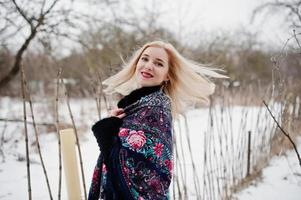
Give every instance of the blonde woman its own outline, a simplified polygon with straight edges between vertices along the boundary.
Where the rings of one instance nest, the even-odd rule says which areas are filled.
[[[95,168],[89,194],[89,200],[96,199],[104,199],[117,200],[121,199],[132,200],[150,199],[155,200],[169,199],[168,190],[172,176],[172,120],[185,110],[185,105],[196,102],[208,103],[208,96],[214,92],[215,86],[207,77],[228,78],[216,72],[221,69],[208,68],[185,58],[169,43],[161,41],[154,41],[146,44],[134,53],[132,57],[120,72],[104,81],[103,85],[107,85],[105,92],[111,94],[116,92],[125,96],[117,103],[118,108],[114,109],[110,112],[110,117],[102,119],[93,125],[92,130],[97,141],[101,152]]]

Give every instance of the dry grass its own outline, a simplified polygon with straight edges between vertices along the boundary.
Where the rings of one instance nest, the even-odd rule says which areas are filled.
[[[277,129],[276,134],[272,141],[272,144],[271,155],[282,155],[288,150],[294,149],[293,148],[293,146],[289,140],[284,135],[279,129]],[[289,129],[291,130],[288,132],[293,141],[296,141],[299,136],[300,138],[301,134],[301,120],[299,119],[294,119],[292,125]],[[300,153],[300,150],[299,151]]]
[[[250,107],[263,107],[262,100],[271,100],[271,86],[259,87],[255,84],[243,88],[241,87],[229,89],[219,85],[216,92],[212,98],[212,101],[210,117],[214,123],[212,127],[208,121],[208,131],[202,140],[204,139],[204,155],[207,159],[204,163],[203,174],[202,178],[194,176],[194,185],[184,185],[188,182],[186,175],[188,168],[177,166],[178,172],[174,177],[174,185],[178,185],[174,189],[176,199],[187,199],[187,189],[192,190],[199,196],[198,199],[231,199],[234,192],[237,192],[248,186],[251,182],[260,180],[261,175],[261,171],[268,163],[271,156],[280,154],[293,147],[278,129],[271,129],[267,127],[269,125],[261,124],[263,128],[259,129],[256,123],[250,127],[253,130],[252,135],[252,141],[251,174],[246,177],[246,149],[248,141],[247,133],[250,129],[245,126],[248,122],[248,115],[253,115]],[[301,126],[301,120],[293,118],[290,109],[284,108],[281,111],[281,123],[295,141],[300,134]],[[228,128],[233,121],[234,109],[237,105],[242,107],[239,114],[242,117],[238,124],[239,134],[237,138],[232,135],[233,127]],[[194,165],[196,159],[189,155],[183,155],[183,150],[179,147],[177,154],[179,158],[183,157],[187,161],[191,160],[193,164],[193,173],[197,174],[198,165]],[[84,133],[90,128],[88,123],[78,121],[77,125],[78,133]],[[257,111],[255,120],[260,123],[266,119],[270,119],[270,115],[265,115],[263,111]],[[286,97],[285,90],[275,103],[279,103],[290,106]],[[52,104],[55,101],[49,100],[50,104],[42,108],[46,109],[38,112],[51,113],[54,108]],[[87,110],[81,111],[80,116],[84,116],[86,112],[98,119],[96,109],[92,112]],[[67,120],[61,120],[58,128],[62,129],[70,127],[70,123],[62,122]],[[41,127],[48,130],[39,132],[55,132],[55,126]],[[190,146],[190,140],[184,136],[189,134],[180,134],[185,138],[178,138],[178,141],[187,141]],[[108,105],[101,101],[102,109],[102,115]],[[189,132],[188,124],[185,124],[182,131]],[[110,98],[108,104],[117,104]],[[216,141],[219,141],[218,145],[223,148],[215,147]],[[214,130],[218,130],[218,134],[213,135]],[[58,112],[65,112],[61,108]],[[176,145],[183,145],[180,142]],[[207,122],[202,122],[205,126]],[[214,173],[218,174],[215,177]],[[232,142],[237,139],[238,141]]]

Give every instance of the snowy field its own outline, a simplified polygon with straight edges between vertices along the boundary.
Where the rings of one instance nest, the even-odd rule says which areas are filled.
[[[171,187],[171,197],[175,196],[178,200],[180,190],[183,199],[219,199],[230,190],[232,186],[245,176],[247,159],[246,155],[248,132],[251,132],[251,167],[269,154],[269,143],[275,131],[275,126],[265,109],[261,107],[226,107],[216,106],[212,108],[197,109],[189,111],[186,116],[175,122],[175,130],[174,134],[177,147],[174,151],[175,173]],[[0,163],[0,199],[10,200],[27,199],[26,156],[25,151],[24,126],[22,122],[0,121],[1,152]],[[232,197],[238,199],[301,199],[301,172],[294,154],[288,151],[287,156],[273,158],[267,168],[263,172],[262,180],[254,184]],[[96,102],[88,99],[71,100],[71,108],[79,134],[85,172],[85,180],[88,191],[92,173],[98,154],[98,148],[90,128],[97,119]],[[38,126],[38,130],[42,133],[40,139],[42,153],[50,182],[53,197],[57,200],[58,182],[58,145],[55,130],[45,128],[45,126]],[[36,147],[33,128],[30,124],[28,128],[29,132],[32,193],[34,199],[49,199],[45,180]],[[0,98],[0,119],[23,119],[23,112],[22,103],[19,99]],[[33,104],[36,121],[41,122],[54,123],[54,101],[50,99]],[[60,102],[59,110],[60,122],[71,125],[71,121],[68,112],[67,107],[64,102]],[[67,199],[66,189],[64,179],[62,185],[62,199]],[[272,110],[277,113],[281,107],[273,105]],[[28,106],[27,112],[29,121],[32,121]],[[301,140],[298,147],[301,149]],[[106,115],[104,112],[102,117]]]
[[[237,199],[248,200],[301,200],[301,167],[299,164],[295,151],[292,150],[287,152],[282,156],[274,156],[271,160],[268,167],[263,170],[261,179],[258,181],[253,181],[251,185],[247,188],[235,195]],[[299,138],[298,147],[298,151],[301,152],[301,141]]]

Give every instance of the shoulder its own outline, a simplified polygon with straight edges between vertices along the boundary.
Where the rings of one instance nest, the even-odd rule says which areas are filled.
[[[166,123],[171,124],[172,119],[171,108],[171,101],[169,97],[163,92],[162,91],[158,91],[148,96],[150,97],[146,97],[146,103],[144,107],[146,109],[141,109],[145,111],[146,112],[142,112],[143,114],[145,113],[144,117],[151,116],[151,120],[152,118],[154,122],[155,121],[159,121],[161,123]],[[153,119],[158,119],[156,120]]]
[[[160,90],[153,93],[142,98],[141,99],[142,102],[146,102],[144,103],[148,106],[154,107],[153,106],[159,107],[163,107],[161,108],[165,110],[170,110],[171,108],[171,102],[170,98],[162,91]]]
[[[153,116],[150,118],[158,118],[158,117],[167,119],[171,119],[171,102],[169,97],[160,90],[155,92],[154,92],[145,96],[144,96],[135,103],[131,105],[125,109],[126,115],[127,115],[124,120],[135,120],[139,119],[139,121],[146,117],[151,116]]]

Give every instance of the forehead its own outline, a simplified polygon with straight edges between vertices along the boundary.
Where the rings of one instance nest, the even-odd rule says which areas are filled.
[[[160,59],[167,63],[168,61],[168,55],[164,48],[158,47],[148,47],[143,51],[142,55],[146,54],[151,57],[155,59]]]

